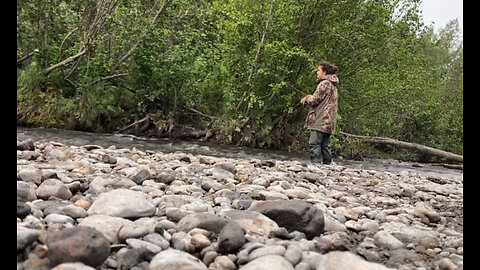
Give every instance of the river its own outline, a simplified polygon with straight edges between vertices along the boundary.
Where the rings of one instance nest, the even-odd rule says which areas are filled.
[[[134,148],[144,151],[148,150],[158,152],[169,153],[177,151],[199,155],[222,157],[240,159],[281,160],[291,160],[303,162],[309,162],[309,156],[305,153],[292,153],[284,151],[280,151],[221,145],[208,142],[190,141],[161,138],[151,138],[122,134],[93,133],[77,131],[47,128],[35,128],[17,127],[17,139],[24,140],[30,139],[34,141],[39,141],[46,142],[51,141],[58,142],[69,145],[97,145],[107,148],[111,146],[118,148]],[[463,170],[449,169],[443,167],[430,164],[425,164],[392,160],[372,159],[365,159],[361,161],[340,159],[333,159],[336,164],[350,168],[383,171],[399,174],[419,174],[427,177],[446,178],[451,178],[463,181]]]

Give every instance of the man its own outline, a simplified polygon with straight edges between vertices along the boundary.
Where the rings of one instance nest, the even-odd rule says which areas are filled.
[[[301,99],[301,105],[311,105],[305,123],[305,128],[310,129],[310,136],[309,140],[311,161],[313,163],[322,163],[328,165],[332,163],[332,156],[330,146],[330,136],[335,133],[338,107],[338,95],[336,86],[339,80],[336,74],[337,67],[327,62],[323,62],[318,66],[317,73],[317,80],[318,84],[316,90],[313,95],[307,95]]]

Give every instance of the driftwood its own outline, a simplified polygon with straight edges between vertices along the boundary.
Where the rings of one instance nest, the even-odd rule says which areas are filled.
[[[148,119],[149,121],[152,116],[153,115],[149,114],[148,115],[141,119],[136,121],[133,123],[121,129],[114,133],[119,133],[124,131],[136,125],[146,121],[147,121]]]
[[[430,147],[413,143],[410,143],[389,138],[381,137],[374,137],[355,135],[343,132],[340,132],[340,134],[350,137],[362,139],[376,144],[390,145],[391,146],[403,149],[410,150],[423,154],[430,156],[440,157],[448,161],[463,163],[463,156],[459,155],[449,152]]]
[[[192,127],[180,126],[176,127],[175,123],[171,123],[166,131],[162,132],[156,134],[157,137],[164,138],[190,139],[200,139],[200,141],[206,141],[215,135],[222,128],[208,128],[204,130],[197,130]],[[132,123],[127,126],[116,131],[117,134],[125,131],[142,123],[147,123],[145,126],[140,132],[145,132],[150,125],[148,125],[149,121],[156,118],[158,116],[155,114],[147,114],[146,116]],[[194,112],[201,115],[212,119],[216,119],[216,117],[207,115],[193,109],[190,109]]]

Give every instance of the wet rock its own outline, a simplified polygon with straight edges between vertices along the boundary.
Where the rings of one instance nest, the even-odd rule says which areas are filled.
[[[32,140],[18,141],[17,139],[17,150],[24,151],[24,150],[33,151],[35,150],[35,146],[33,141]]]
[[[31,211],[31,207],[25,203],[20,201],[17,201],[17,217],[22,218],[23,218],[30,214]]]
[[[258,211],[276,222],[280,226],[284,227],[289,231],[298,230],[296,231],[304,232],[308,239],[312,239],[313,237],[321,235],[324,231],[325,224],[324,223],[324,216],[322,212],[314,207],[310,204],[302,201],[294,200],[285,201],[281,200],[274,200],[276,201],[255,202],[249,207],[248,211]]]
[[[218,236],[218,241],[219,251],[223,253],[236,253],[245,243],[245,234],[243,230],[238,223],[234,221],[230,221],[223,227]]]
[[[46,237],[46,244],[48,248],[48,257],[52,264],[55,265],[67,262],[81,262],[87,265],[95,267],[103,263],[110,253],[110,246],[108,241],[100,232],[93,228],[88,227],[78,226],[79,227],[68,228],[63,230],[52,232]]]

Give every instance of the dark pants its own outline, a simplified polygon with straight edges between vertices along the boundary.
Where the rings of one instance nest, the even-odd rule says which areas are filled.
[[[314,130],[311,130],[309,141],[310,149],[310,154],[312,163],[321,163],[322,160],[324,164],[331,164],[332,158],[330,146],[329,144],[330,140],[330,134]]]

